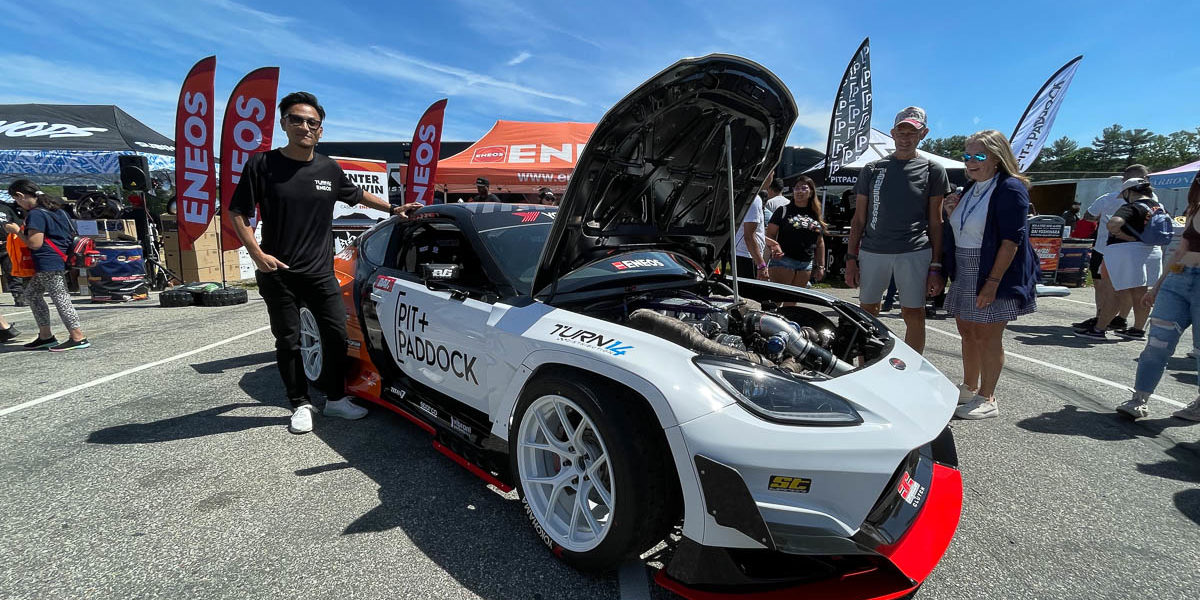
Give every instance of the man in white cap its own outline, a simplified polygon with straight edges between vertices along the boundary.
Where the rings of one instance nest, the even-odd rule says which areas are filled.
[[[878,315],[883,294],[894,276],[897,285],[902,315],[906,326],[905,343],[919,352],[923,351],[925,343],[925,302],[932,289],[941,290],[944,285],[941,270],[942,199],[950,189],[948,176],[943,166],[918,154],[917,147],[929,132],[925,110],[911,105],[896,115],[891,133],[896,148],[889,156],[865,165],[855,185],[856,209],[849,237],[845,277],[848,285],[860,288],[860,304],[865,311]]]

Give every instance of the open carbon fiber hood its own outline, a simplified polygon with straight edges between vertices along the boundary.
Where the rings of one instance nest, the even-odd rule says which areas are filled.
[[[725,157],[725,125],[731,128],[735,222],[740,222],[765,178],[778,161],[797,112],[793,98],[782,82],[771,72],[750,60],[729,55],[716,54],[680,61],[648,80],[612,107],[599,122],[580,157],[543,250],[531,290],[543,296],[560,277],[592,261],[618,251],[661,249],[685,254],[710,272],[731,241]]]

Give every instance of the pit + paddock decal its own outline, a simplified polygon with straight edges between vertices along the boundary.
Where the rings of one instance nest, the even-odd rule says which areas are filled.
[[[474,369],[477,357],[421,337],[430,324],[426,311],[415,305],[402,302],[397,304],[395,321],[397,329],[397,346],[394,357],[403,365],[405,357],[438,369],[471,384],[478,386],[479,382]]]

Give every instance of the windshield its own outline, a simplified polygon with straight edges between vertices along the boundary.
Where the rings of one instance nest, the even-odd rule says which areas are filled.
[[[550,230],[551,222],[514,225],[479,232],[483,244],[505,276],[521,295],[529,295],[537,265]]]

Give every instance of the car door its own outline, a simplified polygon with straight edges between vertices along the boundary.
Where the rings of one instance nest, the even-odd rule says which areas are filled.
[[[488,410],[489,366],[494,363],[488,352],[487,320],[493,309],[491,290],[473,249],[454,223],[429,219],[407,227],[398,247],[394,266],[381,268],[373,279],[370,293],[392,363],[413,383],[451,397],[486,414]],[[461,265],[462,275],[452,281],[425,281],[421,268],[427,264]]]

